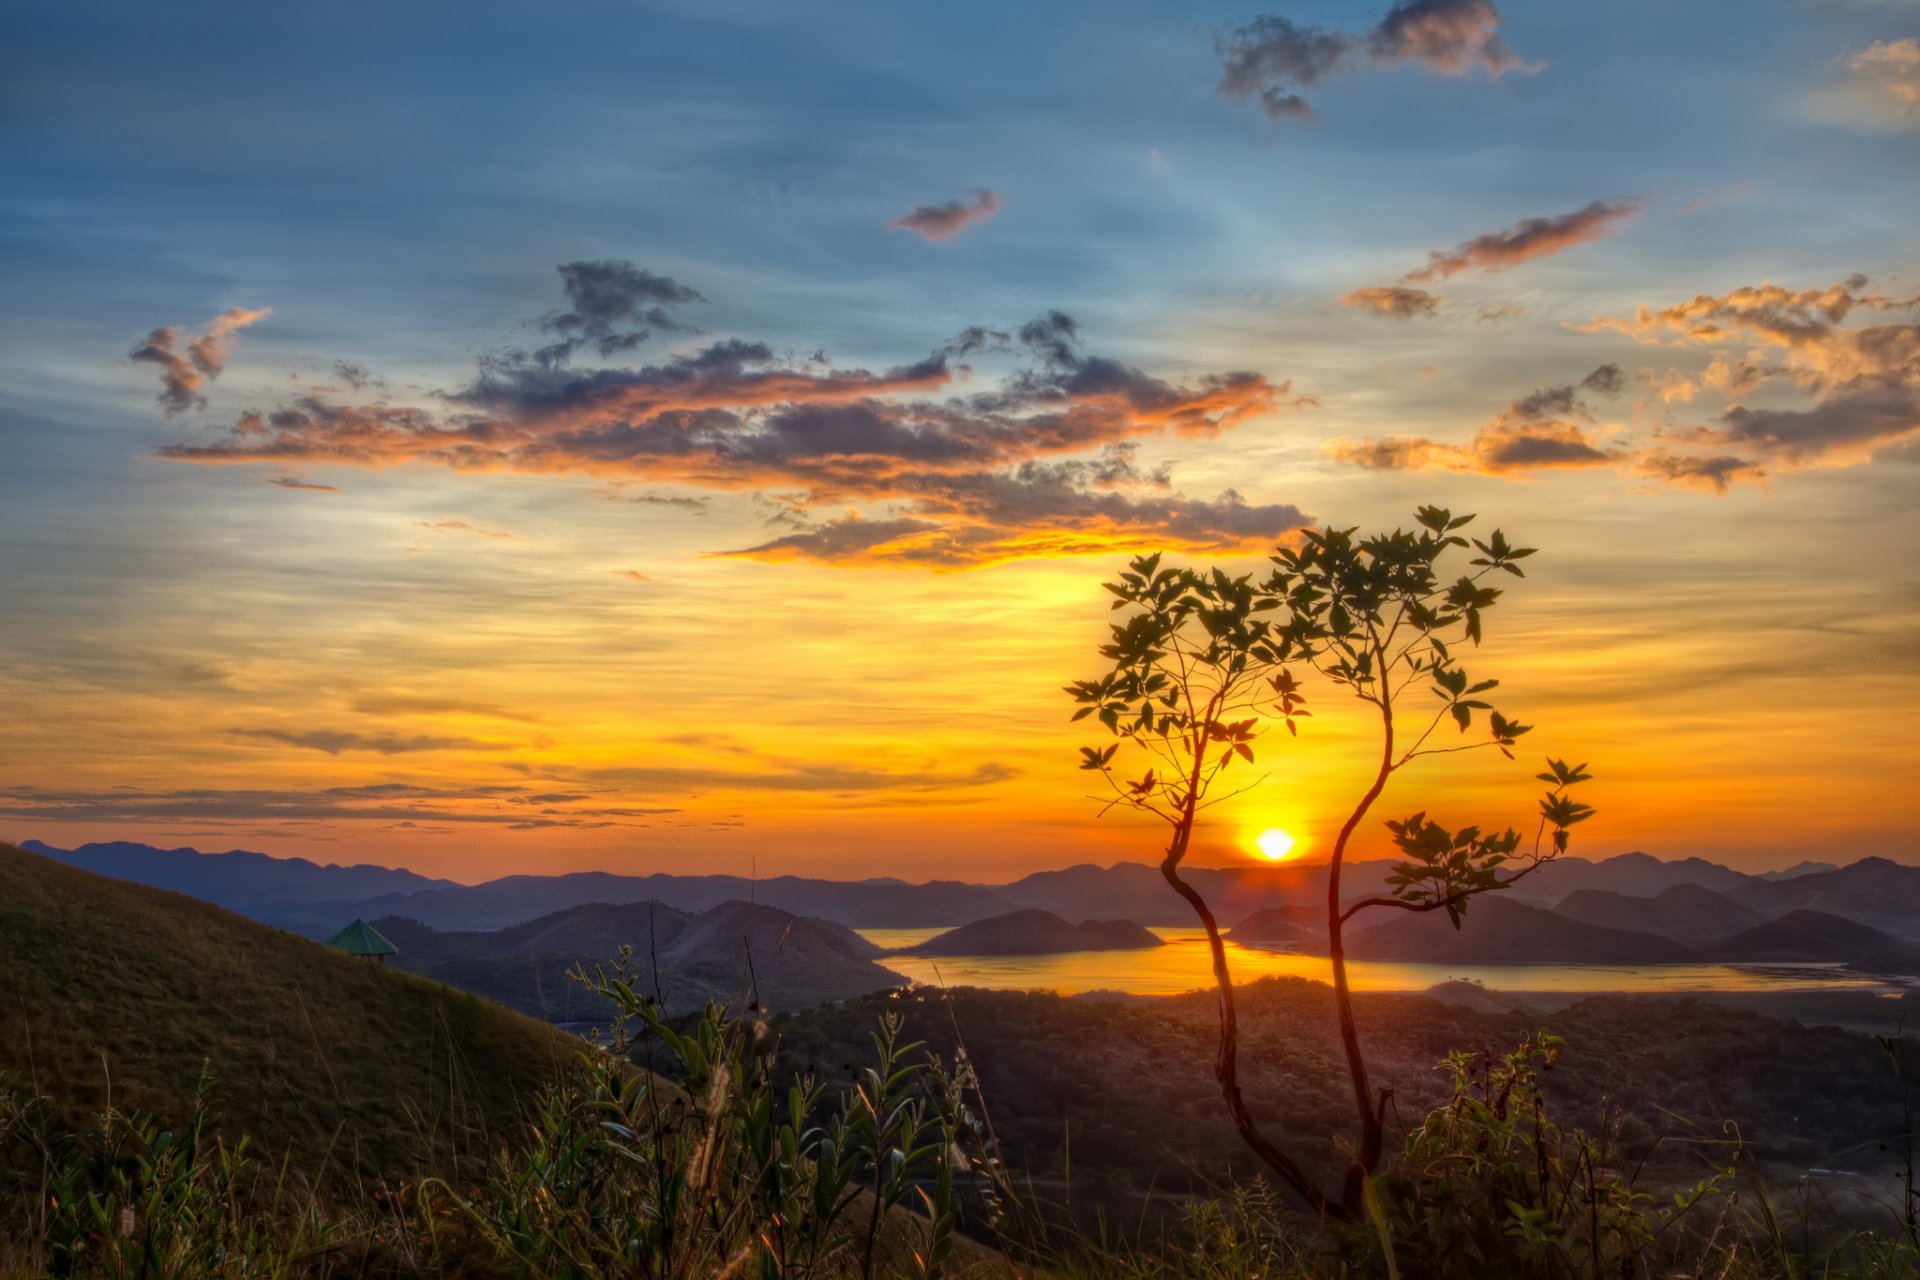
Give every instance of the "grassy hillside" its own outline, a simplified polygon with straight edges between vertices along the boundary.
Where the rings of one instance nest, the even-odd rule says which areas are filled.
[[[302,1170],[376,1174],[447,1167],[514,1123],[526,1099],[573,1058],[577,1043],[532,1020],[420,978],[352,957],[179,895],[97,876],[0,844],[0,1071],[24,1079],[78,1119],[108,1102],[176,1122],[188,1115],[203,1062],[213,1063],[216,1107],[228,1132],[250,1134],[266,1151],[288,1152]]]

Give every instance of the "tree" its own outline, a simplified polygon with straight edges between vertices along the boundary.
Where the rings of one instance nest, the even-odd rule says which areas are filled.
[[[1165,566],[1159,554],[1134,559],[1108,590],[1125,613],[1098,652],[1111,666],[1102,676],[1068,685],[1076,720],[1095,718],[1115,741],[1081,749],[1081,768],[1101,775],[1109,789],[1102,812],[1121,806],[1157,817],[1171,829],[1160,866],[1164,879],[1193,909],[1208,937],[1221,1023],[1214,1070],[1237,1131],[1273,1173],[1320,1213],[1352,1219],[1384,1153],[1384,1112],[1391,1091],[1373,1087],[1353,1016],[1344,945],[1344,929],[1357,915],[1379,909],[1446,911],[1457,929],[1473,896],[1506,887],[1566,850],[1570,829],[1593,814],[1569,790],[1589,777],[1585,767],[1549,759],[1531,845],[1515,829],[1449,828],[1421,812],[1385,824],[1402,858],[1390,872],[1388,894],[1345,901],[1341,876],[1353,836],[1397,773],[1426,756],[1491,748],[1506,756],[1531,727],[1506,718],[1485,699],[1499,681],[1469,677],[1455,650],[1480,644],[1484,618],[1503,593],[1483,581],[1496,573],[1524,577],[1518,562],[1535,551],[1511,546],[1497,529],[1483,542],[1459,534],[1474,517],[1422,506],[1417,529],[1355,538],[1355,530],[1306,530],[1299,546],[1278,548],[1267,579]],[[1371,781],[1349,811],[1334,844],[1328,870],[1327,931],[1338,1024],[1360,1126],[1353,1157],[1337,1196],[1323,1190],[1296,1159],[1263,1131],[1246,1108],[1238,1077],[1238,1026],[1230,971],[1217,919],[1201,893],[1180,872],[1202,812],[1263,780],[1257,778],[1224,795],[1214,793],[1235,762],[1251,766],[1263,728],[1277,718],[1297,738],[1308,695],[1296,668],[1316,675],[1377,712],[1381,746]],[[1438,708],[1404,726],[1402,699],[1421,686],[1438,696]],[[1472,742],[1435,743],[1434,734],[1449,723],[1462,735],[1472,728],[1480,712],[1486,735]],[[1456,551],[1477,551],[1463,573],[1445,582],[1440,563]],[[1117,764],[1123,747],[1146,765],[1139,777]]]

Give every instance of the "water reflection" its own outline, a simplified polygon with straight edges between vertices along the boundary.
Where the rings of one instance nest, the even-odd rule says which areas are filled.
[[[1885,983],[1828,965],[1777,965],[1742,967],[1711,964],[1624,966],[1517,965],[1436,965],[1412,963],[1349,961],[1349,977],[1354,990],[1418,992],[1450,979],[1464,979],[1505,991],[1584,992],[1778,991],[1805,988],[1883,989]],[[1053,990],[1065,995],[1104,989],[1139,994],[1175,994],[1211,984],[1211,966],[1202,929],[1160,927],[1152,930],[1168,944],[1160,949],[1013,957],[884,957],[882,964],[916,981],[1020,990]],[[1327,959],[1241,946],[1228,941],[1228,957],[1236,982],[1267,976],[1293,976],[1328,981]],[[859,929],[863,936],[885,949],[916,945],[944,929]]]

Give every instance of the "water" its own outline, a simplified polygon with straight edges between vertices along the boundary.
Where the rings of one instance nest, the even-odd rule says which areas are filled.
[[[1495,990],[1580,993],[1595,992],[1784,991],[1813,988],[1883,990],[1887,984],[1831,965],[1774,965],[1743,967],[1709,964],[1625,966],[1534,965],[1443,965],[1349,960],[1349,981],[1356,991],[1421,991],[1450,979],[1472,980]],[[1204,932],[1198,928],[1153,928],[1167,945],[1156,949],[1012,957],[883,957],[880,963],[918,982],[1018,990],[1052,990],[1064,995],[1103,990],[1147,995],[1174,994],[1212,985],[1212,972]],[[1330,981],[1327,959],[1248,947],[1227,941],[1228,960],[1236,982],[1274,975]],[[857,932],[882,948],[913,946],[945,930],[923,929],[862,929]]]

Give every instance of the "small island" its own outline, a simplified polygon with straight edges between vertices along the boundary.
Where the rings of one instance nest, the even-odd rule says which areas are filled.
[[[899,950],[901,954],[924,956],[1025,956],[1087,951],[1136,950],[1165,946],[1161,938],[1132,920],[1086,921],[1074,924],[1049,911],[1028,908],[992,917],[943,932],[917,945]]]

